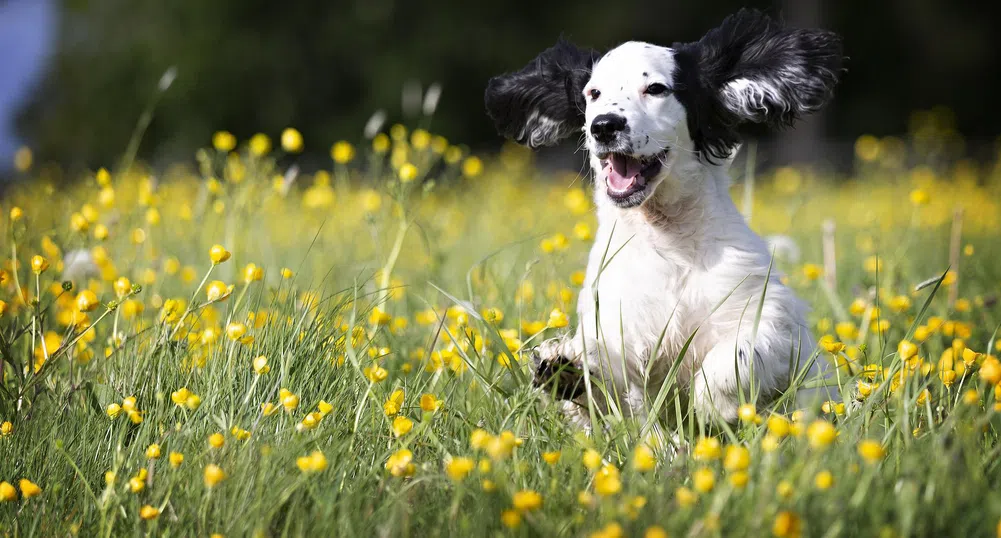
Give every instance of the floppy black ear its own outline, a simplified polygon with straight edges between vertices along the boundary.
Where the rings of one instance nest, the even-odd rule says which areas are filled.
[[[487,112],[501,135],[531,147],[551,145],[580,130],[584,123],[585,102],[582,93],[584,86],[590,78],[592,67],[598,56],[594,50],[581,49],[561,38],[554,46],[544,51],[522,70],[494,77],[488,83],[485,93],[485,101]]]
[[[799,117],[818,110],[830,100],[841,73],[844,59],[841,38],[835,33],[823,30],[786,28],[760,11],[743,9],[724,20],[720,27],[711,30],[696,43],[675,45],[677,68],[676,94],[688,110],[689,128],[698,149],[714,158],[726,158],[739,141],[739,129],[742,124],[752,123],[775,129],[791,125]]]

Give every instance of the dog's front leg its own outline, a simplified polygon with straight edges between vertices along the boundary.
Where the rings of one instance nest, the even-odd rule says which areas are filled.
[[[586,403],[586,393],[584,369],[589,362],[585,356],[595,346],[587,346],[579,332],[575,335],[569,333],[545,341],[531,351],[533,363],[533,384],[543,389],[546,394],[553,396],[570,422],[586,431],[590,431],[591,425]]]

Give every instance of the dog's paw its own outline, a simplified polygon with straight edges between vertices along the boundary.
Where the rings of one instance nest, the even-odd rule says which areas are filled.
[[[571,340],[564,338],[556,338],[544,342],[532,350],[531,354],[534,368],[533,384],[544,389],[548,393],[553,394],[557,400],[573,400],[585,393],[584,377],[580,366],[580,362]]]

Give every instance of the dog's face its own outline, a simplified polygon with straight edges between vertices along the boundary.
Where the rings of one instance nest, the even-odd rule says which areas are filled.
[[[762,13],[743,9],[696,42],[663,47],[630,41],[601,56],[593,50],[580,49],[564,41],[545,51],[522,70],[490,79],[486,93],[486,106],[500,133],[532,147],[552,144],[583,130],[598,188],[614,204],[625,209],[642,204],[670,172],[668,164],[681,157],[699,159],[707,165],[729,158],[738,144],[743,127],[751,123],[777,129],[792,124],[797,118],[821,108],[831,98],[843,61],[840,38],[829,31],[786,29]]]
[[[610,51],[594,65],[591,77],[584,87],[583,96],[586,103],[584,125],[586,144],[599,186],[603,185],[608,199],[621,207],[632,207],[641,204],[656,188],[666,171],[665,167],[670,151],[693,152],[686,128],[686,111],[674,94],[676,66],[673,49],[637,42],[628,42]]]

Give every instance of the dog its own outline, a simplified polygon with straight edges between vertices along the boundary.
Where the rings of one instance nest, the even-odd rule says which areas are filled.
[[[541,343],[534,351],[536,385],[551,388],[571,421],[590,429],[588,399],[601,409],[641,420],[664,418],[652,416],[653,403],[666,382],[674,381],[670,389],[699,420],[735,423],[743,402],[772,403],[793,384],[808,387],[789,397],[797,407],[840,397],[829,376],[833,369],[817,351],[806,320],[807,308],[781,280],[766,242],[750,229],[729,195],[728,167],[745,133],[790,126],[799,118],[820,109],[831,99],[844,62],[841,38],[828,30],[788,28],[761,12],[745,9],[730,16],[698,41],[665,47],[629,41],[601,55],[561,39],[519,71],[490,78],[485,94],[486,110],[500,134],[532,148],[550,145],[582,132],[594,178],[594,198],[599,222],[578,301],[576,332]],[[604,390],[594,390],[592,381],[600,381]]]

